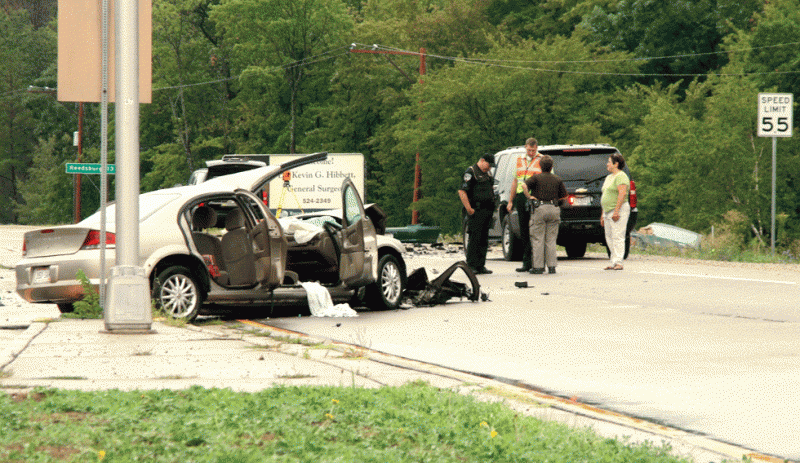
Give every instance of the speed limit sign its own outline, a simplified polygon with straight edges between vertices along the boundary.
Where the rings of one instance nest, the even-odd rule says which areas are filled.
[[[793,94],[789,93],[758,93],[758,118],[757,123],[758,129],[756,134],[760,137],[791,137],[793,125]]]

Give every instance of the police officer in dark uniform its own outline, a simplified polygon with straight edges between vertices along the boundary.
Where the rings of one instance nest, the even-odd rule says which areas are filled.
[[[468,266],[477,274],[489,274],[493,272],[485,267],[486,255],[488,248],[488,234],[495,206],[494,179],[489,171],[495,162],[494,155],[489,153],[482,156],[478,162],[465,171],[462,184],[458,192],[459,196],[468,216],[468,230],[469,236],[466,253]]]

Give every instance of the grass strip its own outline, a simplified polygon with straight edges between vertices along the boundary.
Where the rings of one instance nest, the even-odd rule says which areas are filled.
[[[0,462],[127,462],[136,461],[161,462],[460,462],[688,462],[670,454],[668,445],[633,445],[599,436],[588,430],[577,430],[517,413],[498,403],[489,403],[417,382],[403,386],[368,389],[345,387],[272,387],[256,393],[240,393],[225,389],[192,388],[184,390],[83,392],[70,390],[36,389],[28,393],[0,394]]]

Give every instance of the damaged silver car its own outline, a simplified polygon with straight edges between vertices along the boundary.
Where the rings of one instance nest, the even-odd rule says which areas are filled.
[[[363,302],[369,308],[399,308],[406,282],[406,266],[402,256],[403,246],[398,240],[376,233],[376,227],[365,210],[361,197],[350,179],[345,179],[341,186],[342,210],[339,218],[306,220],[292,218],[279,220],[265,204],[260,193],[269,188],[269,182],[295,167],[325,160],[328,153],[316,153],[276,166],[268,166],[216,178],[200,184],[160,190],[139,195],[140,263],[148,277],[156,305],[173,317],[190,320],[196,317],[205,303],[271,307],[277,305],[306,303],[308,297],[302,283],[318,282],[329,292],[334,302]],[[17,293],[29,302],[56,303],[62,312],[73,311],[72,304],[85,296],[76,272],[82,270],[94,286],[99,286],[100,262],[100,211],[76,224],[35,230],[25,233],[22,260],[16,265]],[[107,210],[106,263],[107,275],[114,264],[115,212],[112,203]]]

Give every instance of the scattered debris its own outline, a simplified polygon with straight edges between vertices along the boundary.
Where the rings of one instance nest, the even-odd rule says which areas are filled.
[[[463,253],[463,245],[460,243],[436,243],[432,244],[414,243],[407,243],[405,247],[406,252],[416,256],[425,255],[440,254],[444,253],[446,254]]]
[[[411,299],[413,304],[417,306],[431,306],[441,304],[454,297],[465,298],[473,301],[488,300],[488,295],[481,293],[479,283],[474,273],[464,261],[459,261],[452,265],[433,281],[429,281],[425,268],[419,268],[410,274],[407,280],[406,291],[405,295]],[[452,274],[459,269],[463,270],[470,282],[471,287],[464,283],[449,281]]]
[[[671,225],[660,223],[652,223],[631,233],[632,244],[643,249],[649,246],[660,247],[692,248],[697,249],[701,248],[702,235],[695,232]]]

